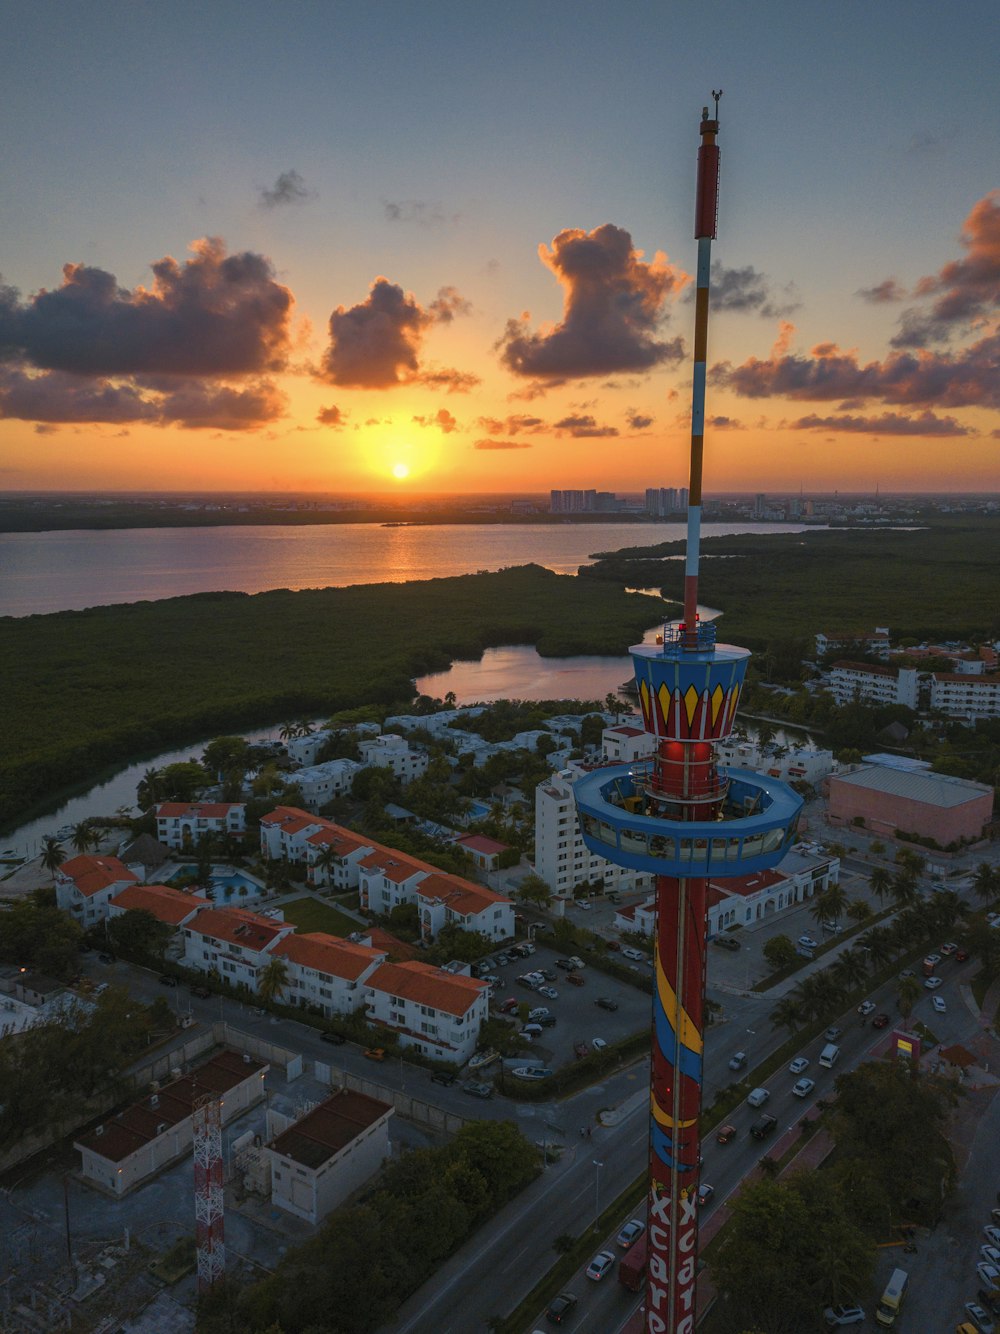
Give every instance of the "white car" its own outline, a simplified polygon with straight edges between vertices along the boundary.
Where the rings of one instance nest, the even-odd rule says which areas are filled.
[[[1000,1268],[1000,1248],[990,1245],[984,1245],[980,1247],[980,1256],[983,1262],[994,1266]]]
[[[621,952],[624,957],[634,961],[642,961],[645,957],[641,951],[633,947],[623,947]]]
[[[746,1100],[748,1105],[755,1108],[761,1107],[769,1098],[769,1090],[762,1087],[757,1087],[748,1096]]]
[[[800,1075],[808,1068],[810,1059],[800,1056],[793,1059],[788,1068],[789,1072],[794,1075]]]
[[[983,1288],[990,1293],[1000,1293],[1000,1269],[993,1265],[979,1262],[976,1266],[976,1271]]]
[[[988,1314],[981,1305],[974,1302],[966,1302],[964,1309],[970,1320],[981,1334],[991,1334],[995,1327]]]
[[[615,1257],[613,1253],[605,1251],[597,1254],[592,1260],[585,1272],[587,1277],[594,1281],[600,1281],[614,1265]]]
[[[928,990],[935,990],[942,985],[942,980],[940,977],[932,976],[925,979],[924,987]]]
[[[538,989],[538,994],[552,1000],[556,999],[559,993],[556,989],[550,986],[543,986]]]
[[[805,1098],[812,1092],[815,1087],[815,1081],[809,1078],[801,1078],[792,1086],[792,1094],[800,1098]]]
[[[818,949],[818,942],[812,937],[807,934],[804,934],[799,937],[797,943],[804,948],[814,949]]]
[[[590,911],[592,907],[591,902],[584,900],[579,900],[576,905],[580,909],[586,911]]]
[[[623,1226],[616,1239],[617,1245],[623,1249],[629,1249],[645,1230],[645,1222],[634,1218]]]
[[[857,1013],[862,1017],[866,1017],[875,1011],[876,1007],[875,1003],[870,1000],[865,1000],[858,1006]]]
[[[992,1225],[988,1225],[984,1227],[983,1232],[989,1243],[1000,1248],[1000,1227]]]
[[[850,1306],[842,1305],[836,1307],[826,1308],[823,1313],[827,1326],[831,1328],[859,1324],[865,1321],[865,1313],[863,1309],[857,1306]]]
[[[946,1013],[947,1009],[945,1000],[941,996],[935,995],[932,998],[932,1006],[936,1013]]]
[[[593,1051],[601,1051],[607,1048],[607,1042],[602,1038],[596,1037],[591,1040],[591,1047]]]

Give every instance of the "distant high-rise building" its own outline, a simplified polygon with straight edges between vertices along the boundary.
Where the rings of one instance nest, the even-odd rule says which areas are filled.
[[[594,512],[597,508],[597,492],[593,490],[557,490],[553,489],[550,493],[550,513],[573,513]]]
[[[760,519],[764,517],[766,506],[766,496],[763,492],[755,495],[754,510],[754,517]]]
[[[647,488],[645,494],[645,511],[655,517],[664,517],[668,515],[685,511],[688,503],[688,488],[664,488]]]

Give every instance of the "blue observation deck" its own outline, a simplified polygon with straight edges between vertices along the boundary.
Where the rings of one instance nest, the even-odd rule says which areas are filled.
[[[786,784],[749,770],[719,768],[717,775],[718,817],[702,821],[689,821],[679,802],[675,812],[663,798],[648,801],[650,767],[647,763],[604,767],[578,780],[573,787],[583,840],[591,853],[621,866],[653,874],[682,878],[743,876],[775,867],[790,847],[804,800]]]

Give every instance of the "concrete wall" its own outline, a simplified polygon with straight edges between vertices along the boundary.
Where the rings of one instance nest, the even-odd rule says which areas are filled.
[[[467,1119],[455,1113],[450,1112],[424,1099],[383,1086],[370,1079],[358,1077],[317,1062],[314,1071],[316,1079],[327,1081],[332,1088],[344,1088],[362,1093],[391,1104],[398,1115],[439,1132],[452,1135],[456,1133],[467,1123]]]

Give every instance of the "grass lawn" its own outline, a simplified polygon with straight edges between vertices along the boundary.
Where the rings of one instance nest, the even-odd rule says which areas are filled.
[[[344,937],[363,928],[357,921],[341,912],[337,908],[308,897],[304,897],[282,905],[285,920],[293,923],[302,931],[320,931]]]

